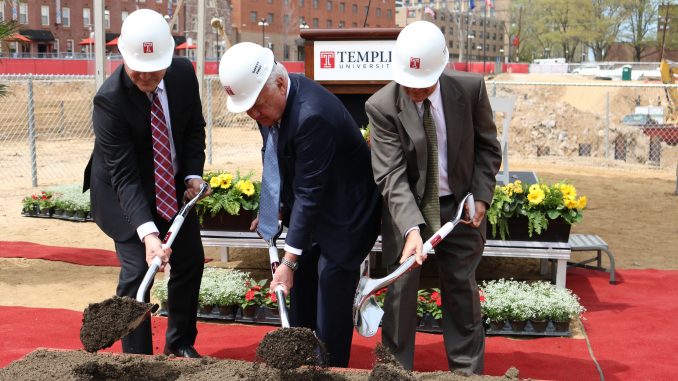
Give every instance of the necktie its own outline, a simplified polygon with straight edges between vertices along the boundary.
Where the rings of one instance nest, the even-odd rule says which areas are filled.
[[[281,181],[278,162],[277,150],[278,136],[279,130],[277,124],[269,128],[268,138],[266,144],[264,156],[263,171],[260,201],[259,220],[257,229],[260,235],[267,241],[274,237],[278,230],[278,224],[280,189]]]
[[[156,90],[153,94],[153,99],[151,107],[151,117],[152,139],[154,158],[154,171],[157,213],[163,218],[168,221],[177,213],[178,207],[176,197],[176,191],[173,166],[170,147],[169,134],[160,99]]]
[[[427,239],[431,237],[440,227],[439,181],[438,158],[438,154],[436,128],[435,123],[431,114],[430,101],[426,98],[423,103],[424,108],[423,119],[423,124],[426,135],[427,145],[427,172],[425,189],[422,201],[422,210],[426,224],[426,226],[423,231],[422,238]]]

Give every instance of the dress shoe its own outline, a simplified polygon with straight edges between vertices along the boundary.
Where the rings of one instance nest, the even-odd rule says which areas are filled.
[[[201,356],[194,347],[195,346],[184,346],[173,349],[165,347],[164,354],[168,356],[173,355],[177,357],[196,358],[201,358]]]

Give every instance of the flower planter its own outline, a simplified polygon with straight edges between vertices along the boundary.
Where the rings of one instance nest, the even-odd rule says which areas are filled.
[[[553,337],[567,337],[572,336],[569,327],[559,325],[557,327],[554,321],[522,321],[518,322],[512,321],[511,322],[503,321],[497,322],[491,321],[489,326],[486,330],[486,335],[490,336],[494,335],[509,336],[540,336],[544,337],[548,336]]]
[[[242,317],[244,318],[253,319],[255,316],[258,310],[258,306],[249,306],[242,308]]]
[[[417,326],[417,331],[423,332],[436,333],[442,333],[441,319],[435,319],[431,314],[427,313],[421,318],[418,328]]]
[[[570,327],[570,320],[565,320],[567,321],[553,321],[554,329],[558,331],[569,331]]]
[[[231,320],[235,319],[235,316],[238,310],[238,306],[234,305],[229,305],[227,306],[219,306],[217,307],[219,314],[221,318]]]
[[[548,321],[546,320],[530,320],[530,323],[534,332],[539,333],[541,333],[545,332],[548,325]]]
[[[198,314],[201,315],[211,315],[214,309],[214,307],[213,305],[209,305],[207,306],[199,306],[198,309]]]
[[[241,210],[240,215],[231,215],[225,212],[221,212],[212,217],[209,213],[203,216],[203,221],[201,225],[203,230],[239,231],[249,231],[250,226],[256,215],[255,213],[251,211]]]
[[[527,321],[523,320],[511,320],[510,323],[511,329],[515,332],[520,332],[524,331],[527,325]]]
[[[571,228],[571,225],[561,218],[553,220],[549,220],[548,228],[540,234],[533,233],[532,238],[528,234],[528,218],[522,217],[512,217],[507,220],[508,226],[508,231],[507,240],[524,241],[535,241],[558,242],[568,242]],[[490,224],[487,224],[487,235],[488,239],[501,239],[499,233],[498,227],[496,236],[492,236],[492,228]]]

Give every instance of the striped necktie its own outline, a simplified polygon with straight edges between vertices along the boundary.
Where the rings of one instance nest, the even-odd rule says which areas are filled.
[[[437,136],[435,123],[431,113],[431,105],[429,99],[425,99],[423,103],[424,110],[423,117],[423,124],[426,135],[427,147],[427,165],[425,190],[422,201],[422,210],[426,224],[423,230],[422,238],[426,240],[432,236],[434,232],[440,228],[439,180],[438,157]]]
[[[167,221],[171,220],[178,210],[173,165],[172,161],[169,134],[160,98],[157,89],[153,93],[153,99],[151,107],[151,116],[152,138],[154,162],[154,170],[156,201],[156,208],[159,215]]]

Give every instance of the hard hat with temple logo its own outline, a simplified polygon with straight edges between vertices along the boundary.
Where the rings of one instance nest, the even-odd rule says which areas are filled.
[[[132,70],[140,72],[153,72],[165,69],[170,66],[174,52],[175,44],[167,22],[161,14],[149,9],[140,9],[129,14],[123,23],[118,41],[118,48],[122,55],[126,65]]]
[[[394,80],[401,85],[413,88],[426,88],[434,85],[449,62],[449,53],[443,33],[435,24],[427,21],[416,21],[403,28],[399,34],[392,52],[392,72]]]
[[[275,64],[273,52],[269,49],[250,42],[241,42],[228,49],[222,58],[219,67],[219,75],[220,81],[228,95],[227,107],[230,112],[238,113],[246,111],[253,106],[268,78]]]

